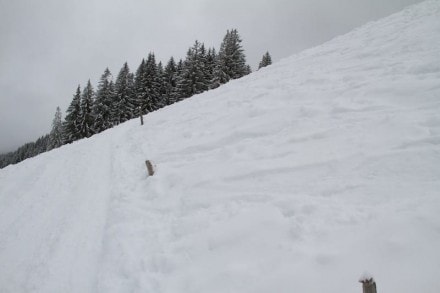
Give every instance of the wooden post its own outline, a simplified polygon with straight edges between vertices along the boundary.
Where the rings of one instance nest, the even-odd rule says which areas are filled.
[[[371,277],[367,278],[362,278],[358,281],[362,283],[363,291],[363,293],[377,293],[376,284],[373,278]]]
[[[154,167],[154,166],[150,160],[146,160],[146,165],[148,172],[148,176],[153,176],[155,172]]]
[[[144,125],[143,117],[142,112],[142,108],[143,107],[139,106],[139,111],[140,117],[141,125]]]

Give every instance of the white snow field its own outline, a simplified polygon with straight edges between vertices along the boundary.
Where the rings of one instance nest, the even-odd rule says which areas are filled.
[[[144,127],[136,119],[100,134],[0,170],[0,292],[104,292],[223,293],[362,292],[359,276],[371,274],[376,279],[378,292],[422,293],[440,293],[440,0],[431,0],[408,8],[401,12],[364,26],[318,47],[305,51],[229,84],[145,116]],[[148,178],[145,162],[148,158],[157,165],[157,174]]]

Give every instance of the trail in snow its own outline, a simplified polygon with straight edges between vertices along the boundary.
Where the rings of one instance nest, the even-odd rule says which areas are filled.
[[[356,280],[367,269],[376,278],[380,292],[437,292],[439,287],[440,255],[440,196],[440,100],[440,1],[427,1],[384,19],[367,25],[316,48],[310,49],[244,78],[148,115],[142,128],[136,119],[93,137],[0,170],[0,292],[7,292],[324,292],[355,292],[362,289]],[[157,174],[147,178],[145,159],[152,159],[157,165]]]
[[[2,209],[0,225],[0,248],[1,262],[0,287],[2,292],[67,292],[73,290],[86,292],[93,286],[98,268],[98,256],[102,247],[102,233],[106,219],[107,205],[111,190],[108,185],[103,183],[112,182],[109,151],[103,144],[100,148],[63,148],[30,160],[20,168],[11,167],[1,174],[2,182],[8,182],[0,187],[0,205]],[[10,176],[8,180],[3,181],[5,175]]]

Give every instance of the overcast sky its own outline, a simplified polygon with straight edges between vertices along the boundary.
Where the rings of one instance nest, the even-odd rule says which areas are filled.
[[[227,29],[236,27],[241,36],[248,62],[254,70],[267,49],[275,62],[302,50],[322,43],[369,21],[386,16],[420,0],[188,0],[63,0],[0,0],[0,153],[9,151],[50,131],[52,118],[58,105],[62,108],[63,117],[78,84],[84,85],[90,77],[94,87],[107,66],[115,77],[126,60],[133,72],[150,50],[156,53],[156,60],[166,62],[171,55],[178,59],[184,57],[187,50],[196,39],[217,50]]]

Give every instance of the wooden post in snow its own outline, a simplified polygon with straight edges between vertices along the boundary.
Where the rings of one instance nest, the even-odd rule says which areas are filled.
[[[377,293],[376,284],[372,276],[366,274],[359,279],[360,280],[358,281],[362,283],[363,290],[363,293]]]
[[[142,112],[142,108],[143,107],[139,106],[139,111],[140,117],[141,125],[144,125],[143,116]]]
[[[148,172],[148,176],[153,176],[155,172],[153,163],[149,160],[146,160],[146,165]]]

